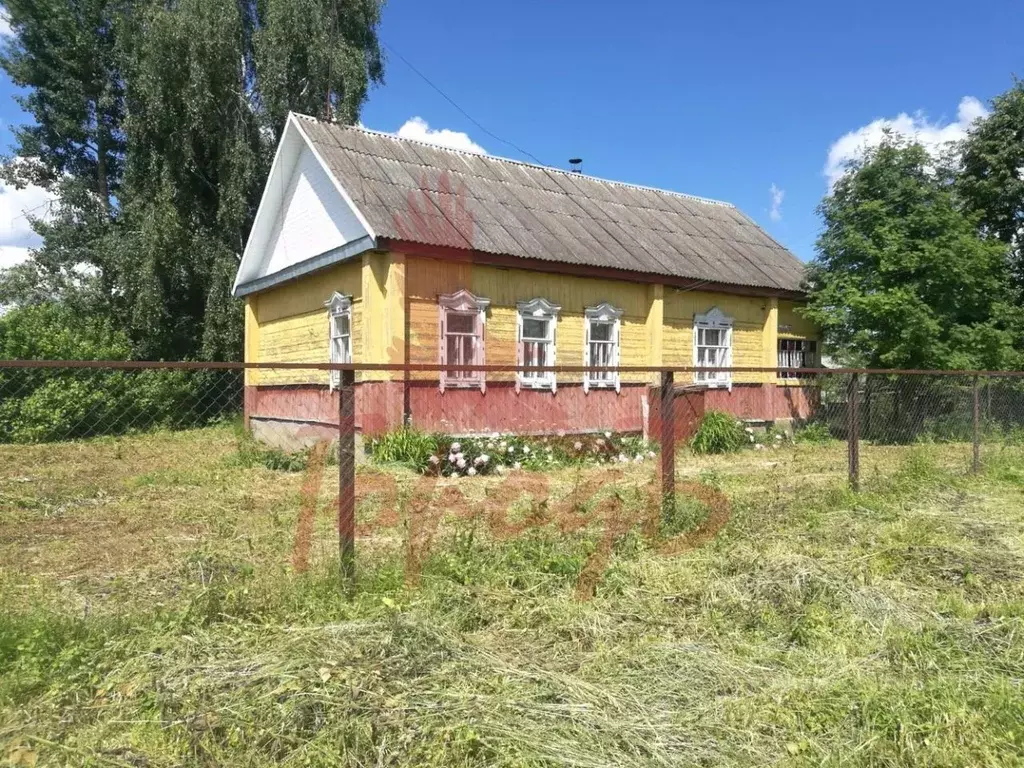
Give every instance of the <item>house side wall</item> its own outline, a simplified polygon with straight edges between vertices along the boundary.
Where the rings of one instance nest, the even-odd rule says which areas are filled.
[[[736,367],[765,367],[766,348],[775,346],[772,307],[773,302],[770,298],[740,296],[718,293],[682,290],[669,287],[665,289],[664,365],[693,366],[693,323],[695,315],[705,313],[715,307],[734,319],[732,365]],[[737,384],[773,382],[775,377],[769,373],[735,373],[732,380]]]
[[[247,303],[245,352],[247,361],[264,362],[300,362],[329,363],[328,311],[324,304],[335,291],[352,296],[352,347],[355,355],[363,342],[362,262],[357,260],[336,265],[328,269],[249,297]],[[246,383],[264,385],[305,384],[328,384],[327,371],[279,370],[251,370]]]
[[[652,364],[648,342],[649,286],[630,283],[408,257],[406,261],[406,283],[409,302],[410,363],[435,364],[439,361],[439,322],[437,296],[463,289],[490,300],[485,336],[486,362],[493,365],[516,365],[516,304],[540,296],[562,307],[555,332],[557,365],[583,365],[584,309],[606,301],[624,310],[620,331],[620,363],[625,366],[646,366]],[[621,376],[622,383],[645,383],[650,377],[642,372]],[[559,375],[559,384],[580,383],[581,374]],[[489,374],[488,380],[514,380],[514,372],[503,374]],[[437,379],[436,373],[412,374],[416,379]]]
[[[818,330],[813,323],[802,316],[797,310],[804,305],[803,302],[797,302],[785,300],[778,300],[779,317],[778,321],[779,329],[778,335],[783,338],[801,338],[814,339],[818,338]]]

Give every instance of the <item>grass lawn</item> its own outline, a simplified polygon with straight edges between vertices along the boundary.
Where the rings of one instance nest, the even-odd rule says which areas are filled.
[[[594,526],[564,533],[555,522],[496,539],[486,519],[443,520],[417,578],[407,578],[411,471],[386,469],[400,487],[398,510],[385,509],[380,493],[367,494],[358,511],[362,525],[390,511],[399,523],[359,537],[357,592],[349,599],[338,589],[329,466],[311,539],[309,571],[297,574],[292,566],[303,476],[241,459],[232,429],[222,428],[43,446],[0,446],[0,763],[103,766],[742,765],[1024,765],[1024,449],[986,445],[984,473],[968,476],[969,446],[863,447],[863,493],[846,491],[844,445],[801,445],[724,457],[678,457],[680,479],[717,487],[732,501],[731,519],[709,543],[672,555],[634,529],[618,538],[589,600],[576,596],[581,573],[602,539]],[[652,473],[649,464],[630,467],[611,484],[598,471],[560,470],[549,479],[554,496],[587,481],[631,504]],[[503,494],[500,477],[443,480],[477,501]],[[662,538],[696,528],[708,510],[684,498]],[[358,480],[364,488],[384,482],[364,467]],[[532,512],[523,497],[508,499],[522,519]]]

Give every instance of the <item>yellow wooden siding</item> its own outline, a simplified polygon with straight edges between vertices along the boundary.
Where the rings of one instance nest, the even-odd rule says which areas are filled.
[[[353,355],[357,357],[362,337],[362,267],[358,260],[339,265],[261,293],[256,298],[253,314],[253,327],[247,326],[246,356],[261,362],[329,363],[329,332],[328,313],[324,304],[335,291],[353,297],[351,334]],[[259,384],[328,383],[326,371],[262,369],[258,373]],[[255,331],[255,344],[249,337],[251,331]]]
[[[486,364],[516,365],[517,304],[540,296],[562,307],[556,329],[556,363],[563,365],[583,365],[584,309],[606,301],[624,311],[620,333],[622,365],[649,365],[647,337],[648,286],[629,283],[425,259],[409,258],[406,263],[407,293],[409,297],[410,357],[412,363],[434,363],[438,362],[439,324],[437,296],[464,289],[491,301],[485,329]],[[622,381],[647,381],[646,374],[623,375]],[[561,382],[581,381],[580,374],[565,374],[560,377]],[[514,379],[514,374],[491,374],[491,379]],[[436,378],[431,374],[413,374],[417,378]]]
[[[778,335],[783,338],[799,338],[818,339],[818,332],[814,324],[805,318],[795,310],[804,304],[801,303],[783,300],[779,300],[778,324],[780,328]]]
[[[695,315],[706,313],[716,307],[725,314],[733,318],[733,337],[732,364],[736,367],[765,367],[765,326],[771,311],[771,299],[762,297],[750,297],[699,291],[683,291],[670,287],[665,289],[664,312],[666,326],[664,331],[665,365],[693,366],[693,322]],[[734,374],[733,383],[752,383],[768,381],[774,378],[769,374],[747,372]]]
[[[778,336],[816,337],[814,326],[795,313],[796,302],[664,287],[410,257],[395,253],[375,252],[249,298],[246,307],[246,359],[285,362],[325,362],[329,360],[328,318],[324,303],[335,290],[353,296],[352,345],[354,362],[400,363],[404,359],[406,327],[409,334],[409,363],[436,364],[439,358],[439,332],[438,295],[466,289],[491,301],[485,328],[487,364],[516,365],[517,302],[542,297],[562,307],[556,330],[557,364],[583,365],[584,308],[606,301],[623,310],[620,334],[620,361],[623,366],[693,365],[693,317],[717,307],[733,319],[733,365],[755,367],[774,365]],[[326,372],[268,371],[259,374],[259,383],[327,382]],[[734,376],[735,383],[771,381],[769,374],[745,373]],[[643,382],[653,380],[649,374],[623,374],[623,382]],[[579,382],[582,376],[565,374],[558,379],[561,383]],[[412,373],[413,378],[436,379],[436,372]],[[390,378],[396,374],[371,373],[358,378]],[[791,326],[791,331],[774,334],[777,325]],[[512,380],[512,372],[489,378]]]

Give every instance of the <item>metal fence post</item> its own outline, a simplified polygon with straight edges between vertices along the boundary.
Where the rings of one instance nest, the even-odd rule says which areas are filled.
[[[851,374],[848,390],[847,416],[848,422],[847,438],[848,444],[849,478],[849,483],[852,490],[860,491],[859,464],[860,419],[859,414],[859,379],[858,374]]]
[[[980,455],[981,428],[980,407],[980,394],[979,377],[975,375],[973,383],[973,441],[972,472],[976,474],[980,471],[981,466]]]
[[[349,589],[354,585],[355,569],[355,418],[354,395],[354,370],[340,370],[338,440],[338,526],[341,577]]]
[[[674,376],[672,371],[663,371],[661,377],[660,431],[661,443],[662,501],[662,509],[663,515],[667,514],[673,509],[674,503],[675,481],[675,429],[674,406]]]

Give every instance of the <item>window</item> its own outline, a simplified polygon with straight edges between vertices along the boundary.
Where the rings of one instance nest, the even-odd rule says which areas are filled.
[[[352,362],[351,331],[351,298],[336,292],[324,305],[328,307],[329,319],[329,362],[333,364],[346,364]],[[329,382],[332,389],[338,386],[340,381],[340,371],[332,370],[329,375]]]
[[[440,348],[439,353],[441,365],[462,366],[481,365],[485,364],[484,342],[485,313],[490,301],[476,296],[467,291],[461,290],[455,293],[439,296],[440,332]],[[448,387],[478,387],[483,391],[487,388],[483,371],[444,369],[440,376],[440,388],[442,392]]]
[[[707,313],[694,316],[694,367],[699,368],[727,368],[732,366],[732,330],[733,320],[715,307]],[[695,371],[695,382],[712,386],[722,386],[731,387],[731,375],[729,371],[699,371]]]
[[[817,342],[813,340],[799,339],[779,339],[778,346],[778,368],[784,368],[797,369],[811,367],[817,367],[818,363],[817,350]],[[794,371],[779,371],[779,379],[796,379],[799,375]]]
[[[594,307],[585,308],[585,319],[584,365],[614,368],[619,365],[620,329],[620,320],[622,312],[606,302]],[[588,371],[584,375],[584,391],[595,387],[620,389],[619,373],[615,370]]]
[[[561,308],[541,298],[536,298],[528,302],[519,302],[518,307],[518,344],[517,363],[521,366],[552,366],[556,364],[556,352],[555,338],[558,314]],[[542,389],[550,389],[553,393],[556,388],[556,377],[554,371],[521,371],[517,372],[517,388],[524,387]]]

